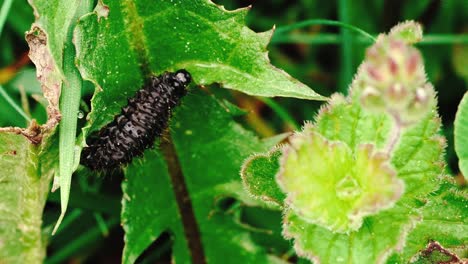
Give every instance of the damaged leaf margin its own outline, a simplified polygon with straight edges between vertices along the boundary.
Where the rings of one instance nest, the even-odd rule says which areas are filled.
[[[30,31],[26,33],[26,40],[30,48],[29,56],[36,67],[36,74],[41,86],[44,98],[48,101],[48,105],[46,109],[48,117],[47,121],[44,125],[38,126],[37,122],[32,122],[29,128],[25,129],[21,133],[29,139],[32,143],[37,144],[41,142],[43,135],[47,133],[51,134],[60,121],[61,117],[59,109],[59,101],[62,77],[52,57],[47,41],[47,35],[37,24],[33,24]],[[34,133],[29,132],[34,130]]]

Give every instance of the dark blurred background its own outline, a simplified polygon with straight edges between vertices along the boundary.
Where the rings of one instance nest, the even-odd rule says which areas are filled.
[[[468,0],[352,0],[321,1],[317,0],[289,1],[285,0],[255,1],[239,0],[235,1],[215,0],[217,4],[223,5],[229,10],[251,6],[246,23],[253,31],[261,32],[307,20],[312,19],[329,19],[351,24],[372,34],[387,32],[391,27],[404,20],[416,20],[424,26],[425,40],[417,47],[423,52],[428,78],[438,91],[439,111],[443,121],[443,133],[447,139],[446,157],[448,164],[447,172],[455,176],[460,184],[464,184],[459,172],[453,145],[453,122],[458,104],[468,87]],[[97,178],[78,174],[74,179],[69,212],[57,235],[51,238],[48,250],[49,257],[46,263],[119,263],[123,244],[123,232],[119,225],[121,191],[120,187],[121,175]],[[346,93],[348,85],[364,55],[365,48],[371,43],[356,33],[338,27],[314,25],[293,31],[285,35],[274,37],[268,48],[272,63],[306,84],[319,93],[328,96],[335,92]],[[5,27],[0,37],[0,83],[7,93],[29,115],[43,124],[47,118],[39,84],[36,79],[34,66],[28,58],[28,48],[23,35],[30,27],[34,19],[32,9],[25,0],[15,0],[8,16]],[[237,120],[248,128],[265,137],[292,130],[306,120],[311,120],[322,103],[288,98],[262,99],[222,89],[213,89],[221,96],[247,110],[248,114]],[[170,260],[170,251],[167,247],[170,236],[166,235],[157,241],[138,263],[164,263]],[[249,208],[245,208],[242,219],[252,225],[265,225],[272,229],[279,229],[279,215],[269,211],[250,213]],[[26,120],[6,101],[5,96],[0,96],[0,125],[26,127]],[[288,250],[289,244],[279,237],[274,241],[258,235],[255,239],[260,243],[266,243],[274,254],[291,254],[290,261],[296,262],[295,255]],[[59,209],[59,198],[57,193],[50,196],[44,216],[44,227],[49,230],[57,218]],[[286,122],[275,109],[281,108],[292,116],[293,121]],[[86,101],[92,94],[92,90],[85,90],[82,112],[87,113]],[[219,204],[221,210],[228,210],[234,201],[226,200]],[[273,219],[270,224],[264,219]]]

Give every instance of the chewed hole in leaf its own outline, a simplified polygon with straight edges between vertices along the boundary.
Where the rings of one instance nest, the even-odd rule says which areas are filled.
[[[238,206],[239,202],[235,198],[231,197],[223,197],[216,199],[215,206],[216,210],[221,212],[228,213]]]
[[[423,250],[416,256],[412,259],[411,263],[415,264],[436,263],[453,263],[455,264],[460,263],[465,263],[455,254],[446,249],[436,241],[431,241],[424,250]]]

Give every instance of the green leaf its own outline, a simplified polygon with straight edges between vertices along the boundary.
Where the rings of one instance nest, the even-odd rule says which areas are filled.
[[[253,153],[267,150],[279,141],[262,141],[233,121],[230,113],[217,102],[201,92],[194,92],[185,98],[171,122],[172,137],[175,148],[171,150],[167,143],[163,143],[165,163],[156,151],[147,151],[142,161],[137,159],[126,171],[127,180],[124,186],[124,206],[122,216],[126,237],[126,246],[124,252],[124,263],[133,263],[146,247],[164,231],[169,231],[174,237],[173,253],[176,263],[190,263],[192,258],[204,258],[209,263],[270,263],[276,258],[268,255],[266,249],[258,246],[252,240],[248,231],[237,218],[238,213],[230,214],[216,209],[216,201],[224,197],[230,197],[243,200],[245,195],[239,176],[239,169],[244,159]],[[174,195],[173,189],[180,189],[180,179],[176,178],[178,173],[182,174],[189,196],[183,199],[190,201],[193,214],[191,221],[189,207],[179,208],[181,202],[175,201],[181,198]],[[195,251],[196,256],[190,256],[190,252],[194,253],[194,248],[198,242],[201,246],[201,252]],[[195,236],[198,231],[200,236]],[[173,185],[177,181],[179,185]]]
[[[249,194],[258,199],[271,202],[282,207],[285,197],[286,197],[279,187],[275,182],[275,175],[279,169],[279,159],[281,156],[281,149],[275,148],[266,154],[254,154],[244,162],[241,172],[242,179],[244,184],[244,187]]]
[[[32,10],[27,1],[13,1],[10,11],[7,18],[7,22],[18,35],[23,35],[30,27],[34,20],[34,16]]]
[[[108,8],[98,4],[100,12],[95,12],[80,20],[75,32],[75,39],[81,72],[84,78],[92,80],[103,93],[96,95],[93,101],[93,111],[89,117],[93,126],[101,127],[111,119],[125,103],[126,97],[132,96],[135,90],[140,88],[146,75],[186,68],[192,75],[195,83],[202,85],[220,82],[225,88],[235,89],[252,95],[267,96],[282,96],[321,100],[325,99],[312,90],[269,63],[266,47],[271,36],[271,32],[255,33],[244,25],[247,8],[229,12],[207,0],[194,0],[187,4],[183,1],[157,1],[151,4],[137,0],[109,1]],[[104,107],[103,102],[113,102]]]
[[[402,198],[404,202],[416,206],[420,204],[417,199],[424,199],[426,195],[438,187],[437,176],[442,172],[443,162],[442,154],[445,143],[444,138],[438,135],[440,128],[440,119],[434,110],[412,127],[404,130],[391,158],[391,162],[397,171],[399,177],[405,181],[405,193]],[[355,149],[359,144],[371,142],[375,144],[378,149],[383,149],[388,141],[390,130],[391,118],[383,114],[375,114],[362,108],[358,103],[358,96],[354,97],[350,101],[339,95],[334,95],[328,106],[324,107],[316,118],[315,126],[318,132],[326,138],[335,141],[341,141],[347,144],[351,149]]]
[[[468,92],[466,92],[458,107],[454,123],[454,136],[455,150],[458,156],[459,160],[459,167],[466,180],[468,180]]]
[[[41,263],[45,256],[46,241],[42,233],[42,214],[49,188],[49,184],[52,178],[52,167],[53,157],[57,155],[57,146],[50,147],[46,144],[37,146],[32,144],[27,137],[21,134],[26,132],[11,128],[0,128],[0,191],[2,195],[0,202],[0,263]]]
[[[88,116],[89,126],[84,129],[84,135],[91,131],[98,130],[112,119],[143,84],[148,75],[157,75],[163,72],[184,68],[191,73],[196,84],[220,83],[225,87],[239,90],[253,95],[274,96],[288,96],[311,99],[323,99],[309,88],[269,64],[265,48],[272,32],[256,34],[244,25],[246,9],[229,12],[206,0],[194,0],[188,5],[181,1],[158,1],[149,5],[142,1],[109,1],[108,6],[99,2],[93,13],[81,18],[75,30],[74,37],[80,71],[83,77],[96,85],[96,93],[92,100],[92,111]],[[189,257],[196,258],[204,254],[210,262],[216,263],[228,259],[239,261],[245,258],[249,261],[271,259],[265,252],[251,241],[248,234],[231,215],[213,214],[213,210],[208,205],[225,196],[252,202],[243,190],[238,173],[243,159],[255,151],[263,151],[279,141],[261,142],[232,121],[230,116],[218,105],[191,91],[186,99],[188,107],[183,103],[181,112],[180,125],[173,120],[175,153],[180,161],[201,233],[205,252],[189,256],[189,250],[195,253],[190,243],[184,242],[185,236],[179,219],[184,216],[175,205],[174,198],[179,199],[178,194],[167,194],[164,200],[146,200],[145,191],[138,189],[145,185],[150,193],[163,188],[171,190],[167,173],[160,170],[159,176],[164,178],[142,183],[127,182],[123,187],[130,200],[124,200],[123,218],[127,241],[124,256],[124,262],[132,263],[151,242],[155,240],[163,230],[170,229],[175,238],[174,250],[175,258],[184,264]],[[156,159],[144,159],[142,166],[130,166],[127,172],[129,181],[138,179],[132,175],[148,172],[145,167],[159,167],[163,162]],[[141,213],[140,207],[152,212],[169,209],[170,218],[144,219],[135,214]],[[174,178],[173,166],[169,163],[168,169]],[[206,165],[213,169],[207,170]]]
[[[36,70],[33,68],[26,68],[16,74],[14,78],[7,84],[11,87],[19,88],[17,87],[23,87],[26,94],[29,95],[38,94],[42,93],[41,89],[40,88],[40,84],[36,78]]]
[[[125,232],[125,244],[122,263],[133,263],[143,251],[165,231],[169,231],[175,236],[173,248],[173,252],[178,252],[177,263],[190,259],[187,241],[184,238],[184,230],[177,204],[173,191],[173,186],[170,180],[166,165],[161,155],[154,151],[146,151],[143,159],[136,161],[126,169],[126,180],[122,183],[123,193],[121,221]]]

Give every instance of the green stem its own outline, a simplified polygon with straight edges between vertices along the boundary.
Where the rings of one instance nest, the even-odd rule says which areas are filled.
[[[429,34],[431,35],[426,35],[424,36],[422,41],[417,43],[417,44],[426,45],[431,45],[444,44],[442,45],[449,44],[468,44],[468,34],[455,35],[441,34]]]
[[[294,43],[313,44],[317,44],[321,45],[328,44],[340,44],[340,39],[339,35],[335,34],[328,33],[314,34],[301,33],[287,34],[276,34],[276,32],[271,41],[272,44],[281,44]]]
[[[3,4],[0,11],[0,36],[1,36],[3,29],[5,23],[10,9],[12,4],[13,0],[4,0]]]
[[[15,110],[23,117],[29,122],[27,123],[31,122],[31,118],[24,112],[8,94],[3,87],[3,86],[0,85],[0,94]]]
[[[301,128],[300,127],[294,119],[284,107],[283,107],[275,101],[273,99],[264,97],[260,97],[259,100],[263,102],[267,105],[285,122],[289,125],[295,130],[299,130]]]
[[[354,26],[353,25],[338,21],[323,19],[309,19],[311,20],[307,20],[292,24],[292,25],[278,27],[275,31],[272,40],[273,43],[275,40],[275,38],[295,29],[297,29],[314,25],[322,25],[337,26],[345,28],[360,34],[373,41],[377,40],[373,36],[361,29]]]
[[[343,26],[340,30],[341,42],[341,67],[339,84],[338,91],[344,94],[346,94],[348,90],[348,84],[351,82],[353,74],[353,37],[351,33]],[[339,6],[338,15],[341,22],[345,24],[350,20],[349,15],[349,0],[339,0]]]

